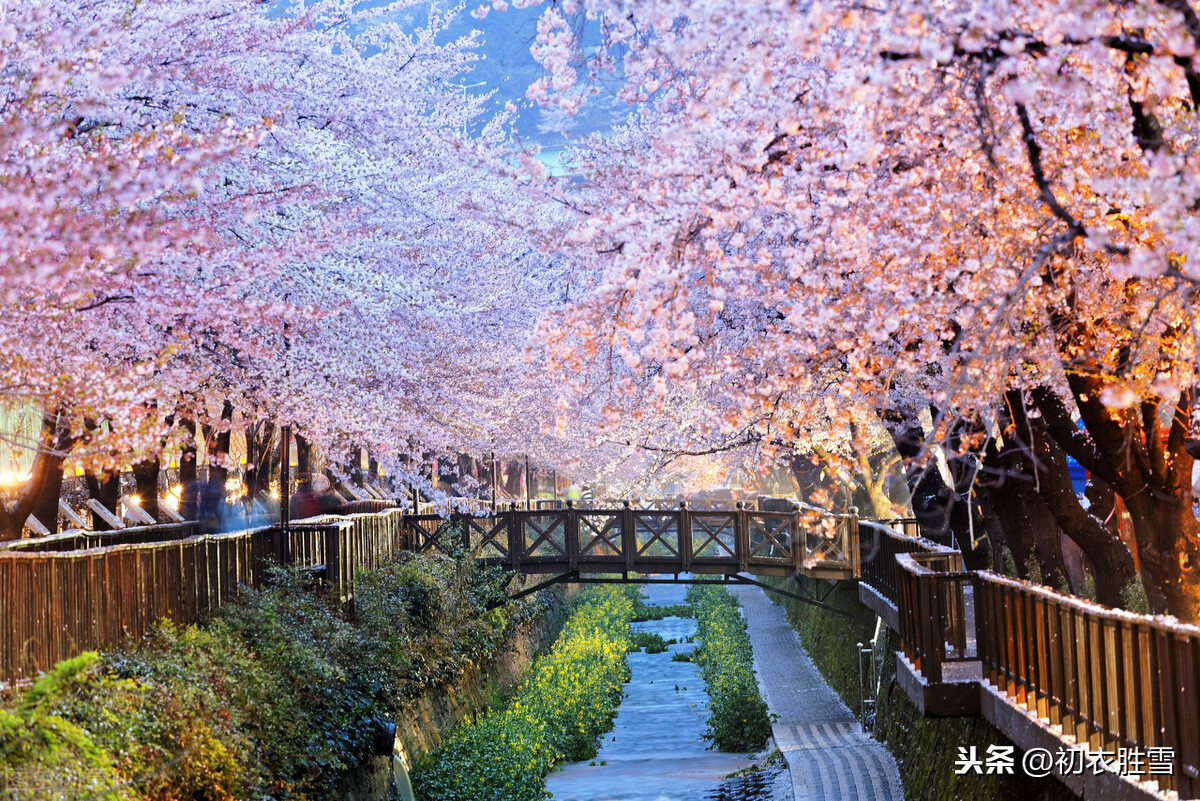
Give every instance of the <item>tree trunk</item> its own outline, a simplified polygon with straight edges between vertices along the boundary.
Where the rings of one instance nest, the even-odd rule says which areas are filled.
[[[135,491],[140,501],[141,508],[157,521],[159,517],[158,493],[161,464],[158,458],[141,461],[133,466],[132,471],[136,486]]]
[[[1042,389],[1036,397],[1045,423],[1057,443],[1123,499],[1132,519],[1142,577],[1153,612],[1167,611],[1186,622],[1200,622],[1200,527],[1194,515],[1191,482],[1193,459],[1183,448],[1195,399],[1193,391],[1184,392],[1171,410],[1171,421],[1164,431],[1159,420],[1160,399],[1148,398],[1136,409],[1113,410],[1103,405],[1100,398],[1109,383],[1096,373],[1080,369],[1067,375],[1086,432],[1075,427],[1058,397]]]
[[[271,479],[278,464],[279,454],[276,441],[276,426],[268,421],[261,421],[246,428],[247,467],[244,482],[247,495],[251,498],[255,498],[259,492],[268,491]]]
[[[294,437],[296,457],[297,464],[296,471],[296,476],[303,476],[311,474],[312,466],[311,451],[312,449],[310,444],[304,436],[297,434]]]
[[[31,514],[53,534],[59,531],[58,523],[59,513],[58,505],[60,500],[64,478],[60,459],[60,466],[58,470],[49,469],[46,475],[44,484],[37,493],[37,499]]]
[[[830,475],[832,467],[822,463],[807,455],[793,455],[788,464],[791,474],[797,485],[799,496],[804,500],[817,506],[824,506],[835,511],[846,510],[853,502],[853,488],[848,488],[845,483]],[[816,452],[814,456],[820,459],[820,453]]]
[[[504,480],[502,484],[502,489],[508,498],[516,498],[523,499],[521,479],[524,468],[523,463],[515,461],[509,461],[503,464],[507,467],[504,471]]]
[[[1027,469],[1036,474],[1037,493],[1064,532],[1083,550],[1092,563],[1097,600],[1105,605],[1118,607],[1122,605],[1121,591],[1136,575],[1133,558],[1125,544],[1106,527],[1103,520],[1083,508],[1071,482],[1065,452],[1060,445],[1047,431],[1046,413],[1034,418],[1027,414],[1023,393],[1015,391],[1006,394],[1004,435],[1027,454]],[[1044,405],[1050,402],[1038,394]]]
[[[62,409],[44,412],[38,448],[30,476],[11,510],[0,502],[0,540],[20,539],[27,518],[37,509],[47,518],[38,520],[52,531],[57,531],[58,501],[61,493],[63,464],[67,453],[76,441],[71,434],[66,413]]]
[[[895,506],[885,490],[888,478],[885,466],[873,465],[872,472],[862,478],[863,491],[868,502],[873,516],[877,519],[892,519],[895,515]]]
[[[206,427],[208,466],[208,481],[219,483],[222,487],[227,483],[229,470],[225,462],[230,450],[231,432],[228,423],[232,418],[234,409],[230,401],[224,401],[221,417],[221,426],[214,428]]]
[[[1006,434],[1003,447],[991,443],[985,452],[984,465],[986,480],[981,479],[981,493],[985,498],[989,514],[999,525],[988,530],[989,537],[997,536],[1003,541],[995,544],[993,552],[998,566],[1000,544],[1007,546],[1016,564],[1020,577],[1031,579],[1029,564],[1031,559],[1036,563],[1041,582],[1054,587],[1054,578],[1059,574],[1067,576],[1059,541],[1060,527],[1037,489],[1038,484],[1030,471],[1026,451],[1014,438]]]
[[[350,483],[357,487],[363,486],[364,482],[364,475],[362,467],[363,455],[363,450],[359,447],[355,447],[350,450],[349,458],[350,466],[348,473]]]
[[[117,507],[120,496],[120,472],[106,473],[101,477],[91,472],[85,472],[85,481],[88,487],[90,496],[100,502],[100,504],[112,514],[117,515]],[[96,531],[106,531],[113,529],[103,518],[92,512],[92,528]]]
[[[964,565],[969,570],[985,569],[989,561],[988,550],[977,541],[972,541],[972,511],[968,500],[976,469],[967,459],[955,458],[947,460],[956,485],[948,485],[930,456],[926,454],[924,428],[914,413],[890,409],[881,412],[881,418],[906,466],[906,479],[911,493],[913,511],[923,536],[936,542],[957,545],[962,554]],[[924,466],[919,462],[925,456]]]
[[[195,444],[196,426],[194,421],[187,419],[182,419],[179,424],[189,433],[191,441],[181,452],[179,462],[179,479],[181,487],[181,492],[179,513],[185,520],[192,521],[196,519],[197,511],[197,449]]]

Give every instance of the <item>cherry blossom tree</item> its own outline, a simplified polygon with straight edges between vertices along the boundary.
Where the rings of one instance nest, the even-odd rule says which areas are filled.
[[[1200,544],[1190,481],[1196,353],[1192,306],[1195,284],[1195,52],[1198,17],[1185,3],[914,4],[878,9],[834,3],[741,5],[716,0],[698,3],[585,2],[585,13],[604,15],[609,34],[597,57],[587,62],[549,10],[543,44],[551,76],[543,102],[574,103],[571,77],[618,62],[637,112],[615,136],[580,143],[575,157],[588,182],[569,201],[579,211],[565,240],[581,274],[595,278],[591,294],[544,336],[551,357],[577,371],[579,361],[614,354],[635,370],[665,382],[713,388],[707,413],[725,435],[782,408],[828,414],[823,405],[804,401],[815,390],[850,407],[872,407],[905,441],[915,492],[929,472],[930,443],[984,468],[959,471],[984,492],[1017,493],[1042,509],[1091,557],[1103,601],[1116,602],[1133,560],[1094,507],[1085,510],[1065,482],[1065,453],[1074,456],[1132,515],[1143,578],[1155,607],[1197,620]],[[968,512],[961,486],[947,486],[917,496]],[[917,428],[920,411],[933,407],[931,425]]]
[[[5,19],[8,226],[3,335],[9,394],[34,399],[48,410],[37,476],[60,474],[65,453],[96,469],[126,466],[187,444],[197,421],[213,435],[235,426],[292,423],[332,454],[367,444],[395,470],[427,450],[471,447],[495,438],[495,412],[520,400],[508,372],[527,369],[521,347],[541,298],[554,294],[553,282],[529,270],[546,262],[512,224],[483,213],[484,207],[520,207],[513,183],[480,168],[495,159],[500,124],[480,119],[484,98],[464,98],[455,81],[475,58],[473,37],[442,42],[449,17],[432,11],[424,28],[404,31],[389,17],[405,3],[362,11],[349,2],[260,3],[78,3],[48,0]],[[55,503],[58,487],[31,480],[6,530],[12,537],[40,495]],[[35,226],[19,215],[32,209]]]

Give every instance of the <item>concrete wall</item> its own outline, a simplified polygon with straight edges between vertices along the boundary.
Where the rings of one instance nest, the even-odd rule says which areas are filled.
[[[407,775],[408,769],[416,760],[437,749],[448,731],[457,723],[480,713],[517,685],[531,664],[536,654],[547,649],[560,632],[573,589],[557,591],[551,610],[540,618],[529,630],[521,632],[487,665],[470,667],[449,687],[428,690],[417,698],[404,700],[395,720],[396,734],[392,756],[367,757],[359,768],[346,776],[339,793],[341,801],[413,801]]]

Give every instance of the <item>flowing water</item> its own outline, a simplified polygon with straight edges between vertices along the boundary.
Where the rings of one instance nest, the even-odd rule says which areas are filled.
[[[635,651],[628,655],[632,675],[612,731],[602,737],[600,750],[594,760],[567,765],[549,776],[547,786],[555,801],[698,801],[718,797],[723,790],[721,777],[749,765],[751,755],[710,752],[703,737],[708,699],[698,667],[694,663],[672,661],[672,653],[690,650],[695,646],[685,640],[695,634],[695,620],[672,618],[633,624],[634,629],[656,633],[668,641],[677,640],[666,653],[650,654]],[[658,606],[684,602],[685,585],[646,585],[647,603]]]

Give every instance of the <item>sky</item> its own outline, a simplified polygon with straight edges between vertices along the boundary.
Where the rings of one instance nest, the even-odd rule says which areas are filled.
[[[598,92],[575,117],[568,117],[552,109],[542,109],[525,99],[525,88],[544,73],[529,51],[536,35],[537,21],[545,6],[522,9],[510,7],[504,12],[491,11],[482,19],[474,18],[470,12],[483,3],[479,0],[470,0],[447,32],[447,39],[468,34],[472,30],[479,30],[482,40],[481,59],[463,81],[465,93],[484,94],[494,91],[493,106],[498,112],[509,100],[519,107],[514,127],[514,136],[524,146],[537,145],[547,150],[557,151],[576,137],[608,130],[623,120],[629,108],[615,99],[621,81],[616,76],[605,76],[597,85]],[[406,30],[426,25],[431,4],[423,3],[397,13],[397,20]],[[585,25],[582,33],[585,48],[600,41],[600,26],[596,21],[585,22],[580,15],[577,21]],[[449,7],[442,3],[440,11]]]

